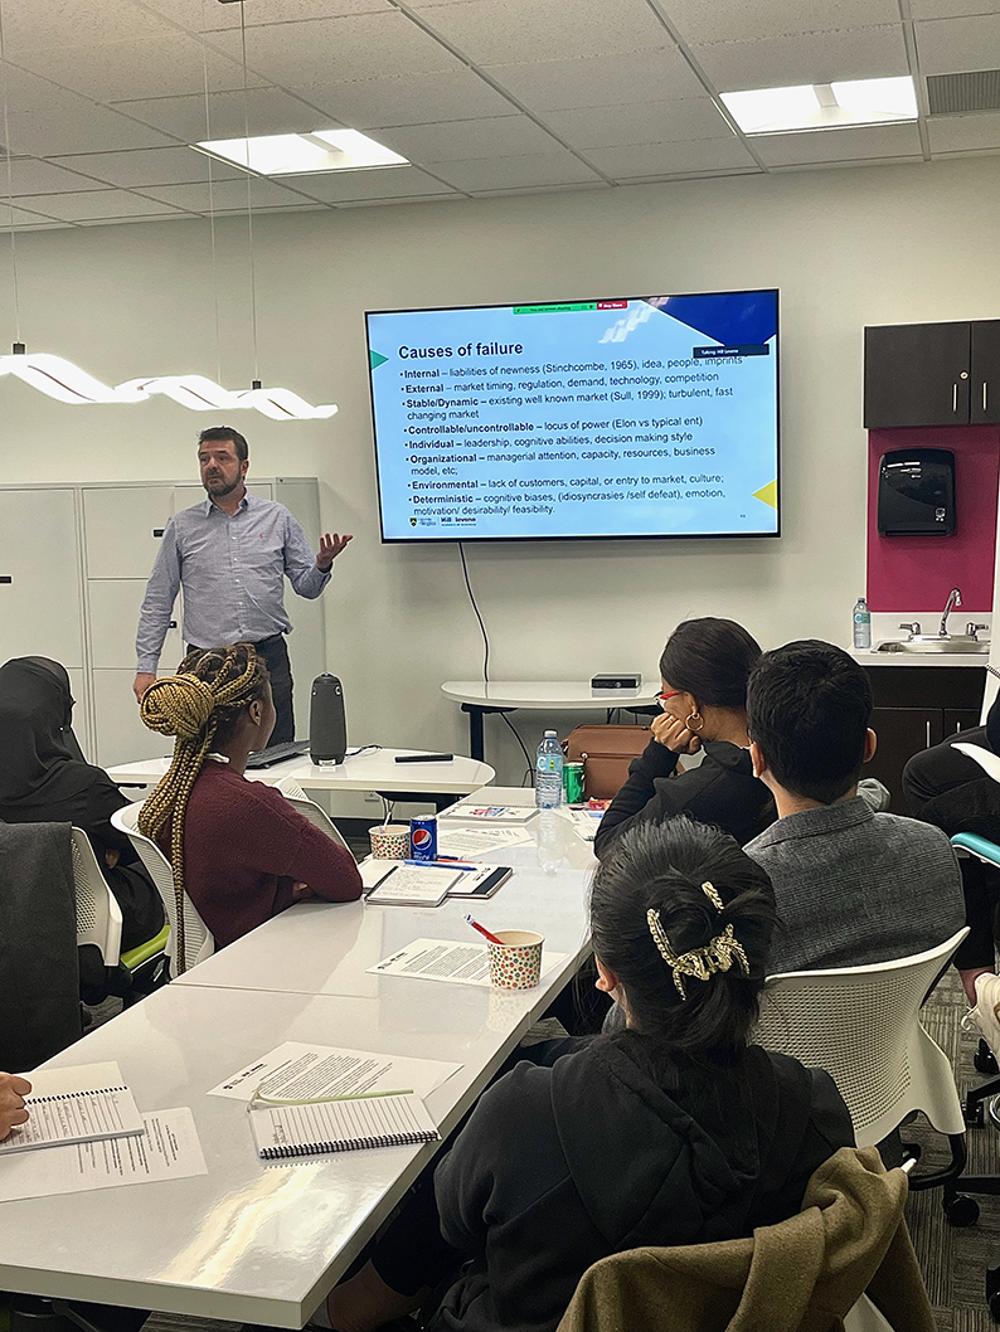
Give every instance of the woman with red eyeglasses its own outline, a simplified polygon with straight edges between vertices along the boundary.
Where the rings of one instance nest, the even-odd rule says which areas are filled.
[[[622,830],[644,820],[659,822],[678,814],[721,828],[744,845],[776,819],[776,811],[768,789],[753,776],[747,731],[746,702],[747,680],[762,651],[747,630],[730,620],[708,617],[682,622],[670,636],[659,662],[663,686],[659,699],[662,714],[651,723],[652,738],[643,754],[630,765],[628,779],[615,797],[600,824],[595,841],[596,854],[603,855]],[[703,752],[701,764],[678,773],[678,758]]]

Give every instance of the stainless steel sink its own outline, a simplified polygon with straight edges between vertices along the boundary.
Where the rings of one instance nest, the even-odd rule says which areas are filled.
[[[988,640],[982,640],[963,635],[953,635],[947,638],[927,635],[913,637],[907,640],[890,640],[879,643],[876,650],[881,653],[934,654],[959,654],[970,653],[987,655],[991,646]]]

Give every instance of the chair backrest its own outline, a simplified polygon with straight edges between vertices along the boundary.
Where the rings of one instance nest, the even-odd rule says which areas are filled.
[[[302,787],[294,777],[286,776],[274,785],[300,813],[335,842],[346,850],[350,850],[347,843],[325,811],[308,797]]]
[[[828,1070],[852,1114],[858,1147],[875,1145],[896,1128],[910,1111],[922,1110],[939,1133],[962,1134],[965,1126],[953,1072],[946,1056],[919,1023],[919,1015],[924,999],[968,931],[966,927],[945,942],[924,953],[877,965],[775,975],[766,981],[755,1039],[763,1047],[791,1055],[807,1065]]]
[[[112,816],[112,825],[128,836],[151,877],[160,895],[170,928],[170,935],[166,950],[173,976],[178,972],[176,957],[177,917],[172,869],[170,863],[155,843],[138,830],[137,821],[143,802],[136,802],[117,811]],[[186,968],[190,969],[213,954],[215,950],[214,938],[189,897],[184,895],[184,916]]]
[[[97,947],[105,967],[114,968],[119,964],[122,926],[121,910],[104,877],[88,837],[81,829],[73,827],[71,831],[71,849],[74,880],[78,946],[89,944]]]

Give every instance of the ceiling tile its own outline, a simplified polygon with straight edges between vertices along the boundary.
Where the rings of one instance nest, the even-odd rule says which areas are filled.
[[[532,63],[507,63],[488,66],[485,72],[534,112],[629,103],[648,97],[652,100],[704,96],[706,91],[676,47],[671,46],[645,52],[579,60],[561,60]]]
[[[4,44],[7,57],[16,61],[20,54],[29,50],[49,51],[58,47],[81,45],[94,46],[110,42],[134,39],[147,39],[171,34],[171,27],[155,14],[143,9],[130,0],[75,0],[21,0],[21,3],[7,3],[4,12]]]
[[[204,89],[206,59],[210,86],[220,90],[242,88],[242,71],[240,65],[185,34],[143,41],[123,41],[101,46],[90,45],[29,51],[19,54],[16,63],[32,72],[44,75],[56,83],[100,102],[197,93]],[[257,85],[262,81],[252,74],[248,82]]]
[[[582,149],[726,137],[732,135],[729,126],[711,99],[704,97],[545,112],[545,124],[573,148]]]
[[[12,193],[16,196],[76,191],[102,188],[101,184],[96,184],[69,170],[45,161],[25,158],[11,161]],[[0,175],[0,194],[8,193],[8,172],[5,164]]]
[[[460,190],[473,191],[523,187],[544,187],[551,185],[593,181],[600,177],[570,152],[560,151],[548,153],[496,159],[471,159],[438,164],[434,172]]]
[[[755,41],[714,43],[694,47],[694,54],[717,89],[726,92],[746,89],[828,82],[838,80],[899,76],[909,72],[901,25],[861,28]]]
[[[972,115],[953,115],[929,118],[927,122],[930,148],[934,155],[953,152],[1000,149],[1000,113],[979,113]]]
[[[899,22],[898,0],[838,0],[834,5],[828,0],[745,0],[665,0],[663,7],[683,39],[691,45],[722,41],[751,40],[810,32]]]
[[[272,181],[245,178],[213,182],[210,190],[208,183],[200,183],[153,186],[143,189],[143,194],[174,207],[200,213],[209,213],[210,207],[217,211],[247,211],[247,179],[250,180],[253,209],[287,205],[308,205],[308,200]]]
[[[741,142],[734,134],[727,139],[708,139],[685,143],[664,143],[628,146],[591,150],[586,153],[587,159],[607,175],[616,179],[691,173],[754,167],[756,163]]]
[[[296,177],[290,179],[301,192],[324,202],[338,203],[356,200],[443,194],[450,193],[450,187],[435,178],[440,172],[431,175],[414,167],[395,167],[374,170],[332,172],[306,177]]]
[[[20,200],[23,205],[58,219],[70,221],[124,217],[138,217],[144,214],[160,215],[169,214],[172,210],[161,202],[144,198],[125,190],[96,190],[87,192],[30,196]]]
[[[919,132],[915,123],[890,125],[777,135],[756,136],[753,141],[756,150],[767,165],[778,166],[861,161],[880,158],[921,157]]]
[[[910,12],[914,19],[942,18],[1000,13],[1000,0],[910,0]]]
[[[407,196],[396,198],[345,201],[335,205],[339,209],[353,209],[365,207],[375,207],[422,203],[436,203],[465,200],[467,196],[458,192],[452,192],[448,194]]]
[[[245,178],[245,174],[236,168],[188,147],[171,148],[111,153],[83,154],[57,159],[58,164],[97,180],[117,186],[133,187],[207,181],[211,172],[212,179]]]
[[[918,54],[923,75],[992,69],[1000,65],[1000,13],[978,17],[960,18],[920,22],[915,25]]]
[[[378,78],[390,69],[398,76],[447,70],[456,66],[456,58],[399,11],[289,24],[280,23],[256,28],[247,33],[247,63],[269,80],[293,91],[313,87],[328,89],[334,82]],[[206,40],[235,58],[240,54],[240,35],[237,31],[212,34]]]
[[[351,15],[391,9],[390,0],[254,0],[246,9],[245,20],[248,29],[263,24],[318,18]],[[193,33],[240,28],[239,4],[219,5],[213,0],[143,0],[143,3]]]
[[[672,45],[670,37],[644,0],[574,0],[570,8],[564,0],[468,0],[466,4],[420,7],[421,18],[478,64],[592,57]]]
[[[3,83],[11,112],[23,112],[35,110],[52,112],[64,108],[71,110],[80,103],[77,95],[57,85],[50,80],[8,63],[4,70],[5,78]]]
[[[46,220],[47,215],[23,209],[16,206],[11,207],[5,202],[0,205],[0,229],[8,230],[11,224],[15,226],[24,225],[43,224]]]
[[[171,145],[171,139],[146,125],[138,123],[78,97],[72,109],[18,112],[11,109],[9,116],[9,140],[13,153],[42,157],[107,150],[164,146]]]
[[[507,157],[549,151],[559,146],[547,133],[526,116],[506,116],[495,118],[449,122],[442,124],[380,130],[377,136],[378,140],[413,161],[429,163],[466,159],[470,157]]]
[[[517,113],[517,108],[469,68],[456,64],[450,71],[426,75],[366,80],[337,84],[324,89],[310,89],[310,98],[346,125],[361,129],[431,123]]]
[[[133,101],[114,104],[115,109],[190,143],[210,138],[216,139],[242,136],[244,132],[244,100],[242,91],[210,94],[208,112],[210,132],[206,132],[206,110],[204,94]],[[252,135],[302,132],[324,127],[336,127],[333,118],[278,88],[267,87],[247,90],[247,117]]]

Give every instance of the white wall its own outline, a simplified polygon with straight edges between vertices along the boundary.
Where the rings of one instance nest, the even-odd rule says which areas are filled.
[[[357,534],[328,595],[329,667],[345,678],[353,738],[464,750],[466,721],[437,691],[442,679],[477,676],[482,652],[453,547],[404,549],[379,546],[362,319],[363,309],[767,286],[782,288],[784,536],[778,541],[656,541],[472,547],[469,564],[491,634],[493,678],[587,676],[596,668],[654,668],[666,633],[683,616],[711,613],[738,617],[768,646],[799,634],[846,640],[851,606],[864,581],[865,448],[861,423],[862,327],[869,323],[1000,316],[1000,267],[994,261],[1000,178],[994,157],[928,165],[880,167],[256,218],[261,377],[341,406],[333,422],[276,425],[251,412],[240,416],[258,474],[319,475],[326,525]],[[220,291],[223,381],[232,387],[250,380],[245,223],[218,222],[219,269],[213,285],[207,222],[137,224],[18,235],[22,333],[30,348],[63,353],[107,381],[191,369],[216,374],[214,284]],[[0,382],[0,482],[195,476],[194,435],[212,419],[165,402],[114,408],[61,406],[11,380]],[[516,776],[512,741],[495,718],[487,741],[505,776]],[[0,326],[13,332],[5,253],[0,249]],[[540,715],[516,718],[533,745]]]

